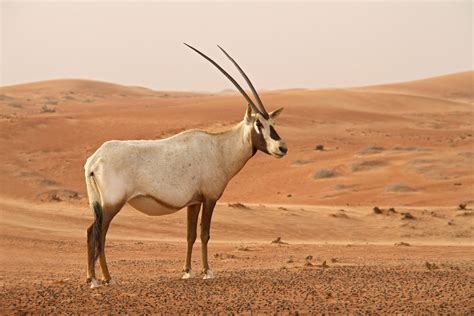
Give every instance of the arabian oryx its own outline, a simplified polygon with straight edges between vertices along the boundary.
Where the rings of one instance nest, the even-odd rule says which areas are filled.
[[[210,236],[210,226],[212,214],[217,201],[221,196],[228,183],[243,167],[248,160],[259,150],[278,158],[285,156],[288,150],[287,146],[277,133],[272,122],[281,112],[282,108],[270,113],[266,111],[260,98],[249,79],[236,62],[220,47],[222,51],[237,68],[249,86],[255,98],[256,104],[232,77],[214,61],[198,50],[185,44],[219,69],[235,86],[249,104],[244,118],[240,123],[225,131],[216,134],[198,130],[185,131],[169,138],[157,140],[107,141],[85,163],[85,176],[89,201],[96,220],[87,230],[88,253],[88,268],[87,279],[92,288],[99,286],[95,273],[95,262],[99,257],[104,279],[102,284],[111,284],[112,280],[108,270],[104,251],[107,231],[112,220],[126,203],[147,215],[158,216],[174,213],[187,206],[187,254],[183,278],[192,278],[191,261],[192,248],[195,241],[198,217],[202,204],[201,232],[203,273],[205,279],[213,278],[213,274],[209,267],[207,246]]]

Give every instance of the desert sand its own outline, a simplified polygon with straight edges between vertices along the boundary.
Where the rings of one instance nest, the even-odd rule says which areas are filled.
[[[216,208],[211,230],[210,263],[218,278],[211,280],[180,280],[185,257],[185,211],[162,217],[149,217],[126,206],[112,222],[106,249],[111,273],[117,284],[92,290],[86,285],[86,229],[93,219],[85,194],[83,167],[85,161],[104,141],[114,139],[159,139],[192,128],[221,131],[238,122],[244,116],[245,104],[240,95],[227,91],[220,93],[201,93],[161,91],[88,80],[68,79],[37,82],[0,88],[0,230],[1,246],[0,313],[116,313],[120,312],[177,313],[257,312],[308,313],[473,313],[474,250],[472,240],[474,208],[473,133],[474,72],[470,71],[410,82],[364,87],[332,89],[294,89],[262,92],[261,96],[269,111],[284,105],[285,110],[277,121],[277,131],[288,143],[289,155],[279,160],[259,152],[231,182]],[[193,261],[194,271],[201,270],[199,240],[195,246]],[[283,242],[271,243],[280,236]]]

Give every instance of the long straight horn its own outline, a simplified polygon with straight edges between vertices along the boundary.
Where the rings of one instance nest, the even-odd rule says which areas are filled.
[[[256,90],[248,77],[242,69],[238,64],[221,46],[217,45],[222,52],[227,56],[236,67],[244,78],[251,90],[256,100],[261,113],[262,113],[265,118],[268,120],[269,116]]]
[[[231,75],[230,75],[220,66],[210,58],[200,51],[184,42],[184,44],[199,54],[211,63],[223,73],[234,85],[238,90],[244,97],[255,113],[259,113],[263,115],[265,115],[257,108],[252,100],[245,92],[239,84],[233,79]]]

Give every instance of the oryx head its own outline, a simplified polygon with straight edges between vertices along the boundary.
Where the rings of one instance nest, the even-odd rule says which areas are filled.
[[[244,78],[252,92],[257,102],[257,106],[253,101],[236,81],[220,66],[210,58],[195,48],[185,43],[184,44],[202,56],[220,70],[234,85],[247,101],[248,105],[247,111],[245,117],[245,123],[251,126],[251,139],[254,153],[258,150],[274,156],[274,157],[281,158],[287,154],[288,150],[286,143],[282,140],[276,131],[274,125],[273,120],[282,112],[283,108],[280,108],[272,112],[268,113],[265,108],[257,92],[248,77],[234,59],[222,48],[218,46],[222,51],[232,62],[236,67]]]

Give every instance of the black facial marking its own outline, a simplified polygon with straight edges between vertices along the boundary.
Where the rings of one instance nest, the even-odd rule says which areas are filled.
[[[279,135],[278,135],[276,131],[273,127],[273,126],[270,125],[270,136],[272,139],[277,141],[281,139]]]
[[[259,130],[259,132],[255,131],[255,129],[252,129],[251,134],[253,151],[253,155],[255,154],[257,150],[259,150],[265,153],[269,154],[269,153],[266,147],[266,143],[261,130],[257,125],[257,127]]]

